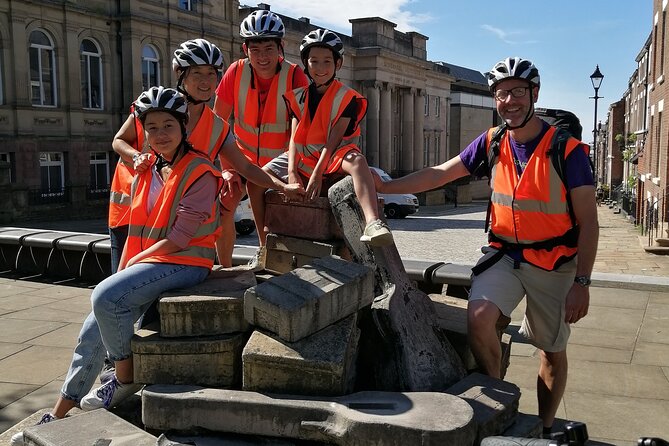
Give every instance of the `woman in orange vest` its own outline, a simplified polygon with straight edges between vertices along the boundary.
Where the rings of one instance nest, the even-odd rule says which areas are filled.
[[[215,259],[215,241],[220,231],[217,196],[222,185],[220,171],[204,157],[194,150],[186,139],[187,107],[185,98],[176,89],[153,87],[138,97],[134,105],[135,113],[142,126],[148,145],[152,148],[151,166],[133,178],[129,222],[129,234],[120,262],[119,271],[99,283],[93,291],[91,298],[93,310],[83,324],[68,373],[61,390],[61,394],[52,411],[43,416],[40,424],[64,417],[69,410],[78,405],[84,410],[112,407],[138,390],[140,386],[133,383],[133,369],[130,345],[135,323],[146,308],[166,290],[191,287],[203,281],[208,275]],[[106,351],[115,362],[116,372],[108,382],[89,392],[101,368]],[[17,434],[17,440],[11,444],[22,444],[22,434]]]
[[[342,174],[351,174],[355,192],[364,213],[366,225],[360,240],[375,246],[391,245],[394,239],[387,225],[379,219],[377,194],[369,167],[357,144],[361,132],[358,125],[366,113],[367,100],[358,93],[335,79],[336,71],[342,66],[344,49],[341,39],[333,31],[318,29],[306,35],[302,41],[300,51],[305,70],[313,82],[306,88],[298,88],[283,95],[292,116],[292,133],[288,157],[288,183],[303,184],[302,176],[308,179],[306,199],[315,199],[320,195],[323,176]]]

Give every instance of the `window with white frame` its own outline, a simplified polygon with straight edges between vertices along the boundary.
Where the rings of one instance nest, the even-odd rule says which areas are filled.
[[[438,117],[440,116],[440,98],[441,97],[437,96],[435,98],[435,116]]]
[[[82,102],[83,108],[94,109],[103,109],[103,84],[102,67],[101,52],[96,42],[90,39],[83,39],[80,48]]]
[[[425,116],[429,116],[429,95],[425,94],[424,97],[424,114]]]
[[[109,178],[109,157],[107,152],[90,152],[90,191],[100,191],[108,189],[110,183]]]
[[[151,87],[160,85],[159,60],[157,51],[150,45],[143,46],[142,55],[142,80],[143,90],[146,91]]]
[[[427,166],[429,162],[429,146],[430,140],[428,135],[424,135],[423,156],[423,167]]]
[[[178,4],[180,9],[188,11],[196,11],[197,1],[198,0],[179,0]]]
[[[43,196],[48,195],[50,196],[63,195],[65,182],[64,175],[64,157],[62,152],[40,152],[39,158],[40,162],[41,192]]]
[[[39,30],[35,30],[31,32],[29,39],[30,46],[29,50],[30,70],[31,101],[33,105],[40,106],[55,106],[57,100],[56,93],[55,49],[52,40],[44,31]]]

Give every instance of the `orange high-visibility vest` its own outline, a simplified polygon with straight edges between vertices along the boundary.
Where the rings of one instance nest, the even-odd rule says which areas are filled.
[[[110,200],[108,216],[108,228],[115,228],[128,225],[129,221],[130,205],[131,201],[130,194],[131,185],[135,173],[133,165],[124,161],[120,156],[115,169],[110,187]],[[133,147],[139,152],[143,152],[144,148],[144,133],[138,120],[134,118],[136,137]],[[133,106],[129,112],[133,114]]]
[[[194,151],[188,151],[172,167],[172,172],[162,189],[151,212],[147,212],[147,208],[152,177],[152,169],[148,169],[133,180],[132,189],[132,201],[128,237],[126,242],[127,258],[131,258],[161,240],[165,239],[172,227],[177,216],[177,210],[181,199],[192,184],[209,171],[219,179],[218,190],[222,183],[220,171],[203,156]],[[209,217],[201,224],[186,248],[178,252],[165,255],[154,255],[141,260],[141,262],[182,264],[212,268],[215,260],[215,242],[221,231],[218,200],[213,200]]]
[[[560,244],[566,234],[574,229],[568,208],[566,196],[567,190],[550,157],[551,142],[556,128],[551,126],[539,143],[531,156],[519,179],[509,139],[509,132],[505,133],[499,145],[499,155],[491,169],[490,184],[492,189],[491,202],[491,246],[501,248],[507,243],[515,248],[519,245],[528,245],[527,249],[522,249],[522,255],[526,261],[540,268],[551,271],[577,254],[577,247]],[[565,159],[581,143],[573,137],[567,141],[564,155]],[[550,245],[554,239],[556,244],[548,249],[536,249],[529,247],[533,244]],[[487,143],[489,152],[493,128],[488,131]],[[583,145],[586,154],[589,147]]]
[[[196,151],[202,154],[214,163],[220,152],[222,145],[227,137],[230,130],[228,123],[213,113],[209,107],[205,106],[201,116],[195,127],[188,136],[188,140]],[[110,200],[108,226],[112,228],[127,225],[129,220],[130,190],[135,173],[133,167],[120,158],[114,173],[110,190]],[[140,152],[143,152],[144,140],[144,133],[139,120],[135,118],[136,141],[133,147]]]
[[[260,166],[264,165],[268,162],[286,151],[290,137],[290,124],[285,103],[282,98],[283,94],[292,88],[294,72],[297,66],[284,60],[279,63],[280,70],[273,78],[263,110],[263,115],[259,116],[260,111],[259,92],[255,85],[255,74],[247,58],[238,62],[235,79],[234,124],[234,130],[238,145],[249,161]]]
[[[284,95],[291,111],[299,120],[293,140],[298,156],[297,168],[305,175],[310,176],[320,157],[320,153],[327,141],[333,127],[352,100],[356,100],[358,105],[354,131],[351,135],[344,136],[338,146],[331,155],[330,161],[323,174],[334,173],[340,169],[344,156],[352,150],[360,151],[358,144],[361,132],[358,125],[365,115],[367,108],[367,100],[357,92],[334,79],[322,97],[312,120],[308,108],[308,87],[301,87],[289,92]]]

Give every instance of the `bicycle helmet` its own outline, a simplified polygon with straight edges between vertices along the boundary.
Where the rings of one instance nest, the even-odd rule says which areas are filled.
[[[339,58],[343,58],[344,52],[344,47],[342,41],[338,35],[331,31],[326,29],[317,29],[308,33],[303,39],[300,46],[300,56],[306,68],[306,60],[308,56],[308,50],[313,47],[316,46],[328,48],[332,50],[336,60]]]
[[[507,58],[497,63],[487,74],[488,84],[491,91],[500,82],[506,79],[523,79],[538,87],[540,86],[540,78],[538,70],[533,63],[529,60],[517,57]]]
[[[206,65],[210,65],[218,70],[222,70],[225,64],[222,52],[217,46],[204,39],[199,38],[197,39],[189,40],[182,43],[174,52],[174,57],[172,63],[174,69],[185,69],[192,66]]]
[[[240,36],[246,40],[253,39],[282,39],[285,35],[285,27],[280,17],[276,14],[267,10],[256,10],[245,18],[240,25]]]
[[[175,89],[160,86],[158,87],[152,87],[148,90],[140,94],[134,104],[134,112],[136,117],[143,123],[144,119],[149,112],[156,111],[162,111],[167,112],[173,115],[185,125],[188,119],[188,114],[187,103],[185,97]]]

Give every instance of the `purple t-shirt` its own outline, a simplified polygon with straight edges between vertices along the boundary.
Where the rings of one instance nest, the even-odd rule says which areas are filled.
[[[567,190],[586,185],[594,185],[594,181],[588,157],[582,149],[576,148],[569,155],[566,160],[566,171],[567,175],[566,180]],[[550,127],[547,123],[544,123],[542,130],[536,138],[526,143],[520,143],[516,141],[509,135],[509,139],[514,157],[514,161],[519,175],[521,175],[530,157]],[[471,143],[461,152],[460,157],[462,161],[470,173],[474,174],[477,167],[488,157],[486,149],[486,138],[487,132],[484,132]],[[476,172],[479,176],[487,176],[487,172]]]

